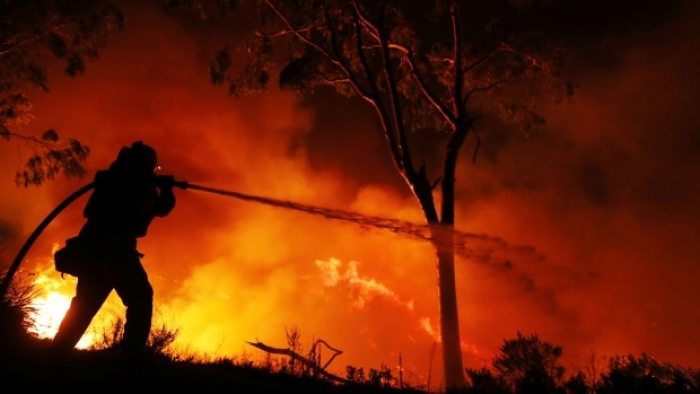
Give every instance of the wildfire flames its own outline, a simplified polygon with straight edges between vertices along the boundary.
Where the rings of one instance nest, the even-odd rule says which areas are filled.
[[[28,331],[39,338],[53,338],[58,330],[60,324],[68,309],[75,290],[76,279],[69,276],[61,277],[60,273],[56,272],[49,264],[47,267],[37,272],[31,288],[37,293],[29,306],[31,322]],[[115,312],[120,306],[119,300],[110,295],[99,313],[93,319],[90,327],[77,344],[77,348],[84,349],[98,345],[102,334],[109,333],[114,324]]]
[[[487,366],[506,338],[533,333],[565,349],[564,356],[576,369],[588,363],[591,353],[610,355],[647,352],[670,362],[699,366],[700,328],[699,288],[698,242],[700,203],[698,146],[697,83],[687,82],[700,66],[687,50],[697,46],[697,13],[690,13],[678,29],[647,30],[637,46],[631,36],[611,43],[600,57],[581,52],[595,67],[581,63],[575,105],[546,108],[544,129],[525,139],[502,122],[483,128],[484,143],[474,164],[471,145],[464,149],[457,173],[456,229],[500,237],[538,259],[513,258],[502,263],[480,257],[455,256],[460,330],[465,367]],[[140,139],[156,148],[165,173],[196,184],[417,223],[426,221],[419,205],[392,166],[374,112],[360,103],[322,91],[307,99],[275,88],[255,96],[229,98],[226,89],[211,85],[206,71],[213,53],[225,43],[192,24],[177,21],[149,2],[136,2],[127,10],[129,26],[80,79],[51,75],[51,94],[39,94],[32,100],[36,119],[23,132],[33,136],[52,128],[91,147],[85,179],[58,179],[36,188],[17,188],[12,180],[19,165],[31,157],[31,149],[1,141],[0,264],[10,260],[31,229],[66,196],[91,180],[96,170],[108,168],[121,147]],[[232,200],[194,190],[176,190],[177,206],[169,216],[156,219],[137,245],[154,291],[155,318],[176,331],[175,350],[215,356],[258,355],[245,342],[258,340],[272,346],[286,346],[285,327],[298,326],[305,346],[312,337],[322,338],[344,352],[329,368],[342,375],[347,364],[368,368],[397,362],[401,353],[403,369],[416,375],[440,377],[440,324],[434,247],[428,242],[295,211]],[[75,292],[75,277],[61,278],[48,257],[52,242],[74,236],[84,222],[82,198],[65,210],[42,234],[23,264],[36,291],[33,335],[52,338]],[[81,340],[80,347],[97,346],[125,311],[120,299],[112,293]],[[431,136],[420,132],[422,154],[415,157],[437,179],[440,162],[433,165]]]
[[[328,260],[316,260],[313,265],[317,267],[318,277],[324,288],[339,290],[346,298],[347,306],[354,311],[365,309],[370,302],[384,302],[394,305],[412,317],[420,331],[439,342],[439,336],[432,327],[429,317],[422,317],[415,314],[413,300],[406,301],[385,284],[372,277],[363,276],[360,272],[358,261],[350,261],[345,264],[338,259],[333,257]],[[76,278],[68,276],[63,277],[55,271],[50,259],[41,263],[42,268],[37,271],[32,286],[36,294],[30,306],[32,325],[27,329],[30,333],[40,338],[53,338],[70,305],[71,299],[75,292]],[[123,314],[123,304],[113,292],[92,321],[90,326],[76,347],[83,349],[99,346],[102,338],[113,330],[115,318]],[[221,339],[210,332],[192,332],[188,330],[187,320],[176,319],[168,324],[186,328],[178,337],[176,345],[209,354],[222,353],[220,349],[216,349],[216,344]],[[165,304],[164,309],[177,309],[177,305]],[[217,327],[216,321],[211,321],[209,327]],[[231,355],[224,352],[220,355]],[[59,245],[55,244],[53,250]]]

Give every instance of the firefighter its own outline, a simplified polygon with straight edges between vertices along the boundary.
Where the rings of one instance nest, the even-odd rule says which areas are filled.
[[[107,170],[98,171],[95,176],[95,187],[83,211],[86,221],[76,238],[85,261],[78,278],[76,293],[52,343],[53,349],[58,352],[67,352],[75,346],[113,288],[126,307],[126,317],[122,346],[124,355],[142,355],[150,332],[153,302],[153,290],[140,260],[143,255],[136,250],[137,239],[145,236],[153,217],[163,217],[169,214],[176,204],[173,189],[174,177],[156,174],[159,168],[156,150],[140,141],[136,141],[131,145],[121,149],[116,159]]]

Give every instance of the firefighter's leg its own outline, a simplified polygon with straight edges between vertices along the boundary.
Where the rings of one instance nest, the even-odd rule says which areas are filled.
[[[70,350],[76,345],[88,327],[92,319],[104,302],[112,288],[110,283],[99,277],[82,277],[78,279],[75,297],[72,300],[69,308],[61,323],[58,331],[53,340],[52,346],[54,350],[61,352]]]
[[[126,321],[124,330],[123,345],[124,351],[128,353],[138,353],[144,351],[151,325],[153,298],[153,290],[148,280],[147,275],[139,260],[138,256],[135,256],[126,263],[124,273],[115,284],[115,289],[126,307]]]

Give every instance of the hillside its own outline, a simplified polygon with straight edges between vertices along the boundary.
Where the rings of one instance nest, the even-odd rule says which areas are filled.
[[[33,345],[2,352],[2,382],[11,390],[1,390],[6,393],[61,389],[70,392],[126,392],[130,389],[149,392],[225,392],[252,393],[367,393],[420,392],[378,387],[370,385],[336,384],[318,378],[296,376],[249,364],[241,364],[227,359],[215,361],[175,360],[159,354],[150,354],[142,360],[128,360],[121,357],[119,352],[114,350],[75,351],[65,357],[51,356],[47,341],[35,341]]]
[[[400,390],[387,387],[386,382],[377,380],[372,384],[371,379],[363,380],[363,384],[338,384],[325,379],[304,374],[299,367],[294,374],[284,372],[283,363],[274,358],[267,366],[244,360],[225,359],[205,360],[189,357],[170,356],[163,352],[163,345],[167,346],[167,340],[154,345],[153,333],[146,356],[138,359],[124,358],[116,345],[100,350],[76,350],[64,355],[51,354],[49,340],[36,338],[27,333],[28,313],[27,297],[32,293],[26,292],[16,296],[9,297],[9,301],[0,303],[0,380],[3,384],[2,393],[18,393],[57,390],[64,392],[127,392],[132,389],[141,392],[211,392],[257,393],[418,393],[418,390]]]

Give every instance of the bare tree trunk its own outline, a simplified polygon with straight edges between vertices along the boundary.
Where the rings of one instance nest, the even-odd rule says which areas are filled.
[[[462,361],[456,289],[456,282],[454,261],[454,171],[456,164],[456,154],[448,154],[444,170],[442,212],[442,220],[439,221],[432,193],[432,188],[423,169],[410,178],[412,188],[430,225],[433,244],[436,249],[440,314],[440,329],[442,345],[444,376],[445,387],[449,393],[465,388],[464,370]]]
[[[456,285],[454,259],[454,243],[452,226],[440,225],[433,225],[432,232],[435,246],[437,253],[438,284],[440,312],[440,328],[442,343],[445,384],[447,391],[454,391],[464,388],[465,384],[461,350],[456,290]]]

